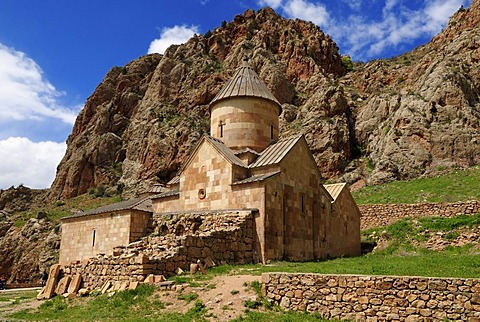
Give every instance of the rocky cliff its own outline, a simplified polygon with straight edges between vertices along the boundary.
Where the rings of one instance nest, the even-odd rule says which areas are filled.
[[[447,27],[429,43],[397,58],[367,63],[339,81],[351,90],[352,98],[355,102],[355,136],[363,155],[368,159],[373,171],[368,176],[368,182],[372,184],[399,179],[408,179],[441,169],[456,166],[469,166],[480,163],[480,72],[478,68],[480,56],[480,1],[474,1],[469,9],[460,9],[451,19]],[[358,168],[355,175],[346,176],[351,180],[360,179]]]
[[[59,227],[48,220],[46,213],[41,211],[34,215],[28,209],[39,207],[44,204],[47,190],[34,190],[21,186],[16,188],[12,187],[6,190],[0,190],[0,276],[4,276],[7,280],[7,285],[22,283],[39,283],[39,274],[58,261],[58,252],[60,241]]]
[[[164,54],[144,56],[122,67],[113,68],[91,96],[78,117],[68,141],[67,153],[59,166],[51,191],[51,198],[68,198],[85,192],[102,184],[128,194],[147,189],[152,183],[164,183],[172,178],[199,138],[208,131],[208,104],[239,65],[244,56],[250,57],[250,63],[283,105],[281,120],[281,136],[304,132],[324,177],[345,180],[357,186],[419,176],[445,167],[470,165],[480,162],[480,138],[479,73],[478,68],[480,33],[480,2],[475,0],[469,8],[458,10],[445,29],[428,44],[400,57],[355,65],[355,70],[347,73],[335,42],[313,24],[298,20],[285,20],[269,8],[255,12],[250,10],[204,35],[196,35],[183,45],[170,47]]]

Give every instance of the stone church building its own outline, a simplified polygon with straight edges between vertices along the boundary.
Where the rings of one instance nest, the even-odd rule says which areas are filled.
[[[253,261],[265,263],[269,260],[283,259],[301,261],[360,254],[360,212],[346,184],[323,185],[319,170],[303,135],[299,135],[279,139],[279,116],[282,111],[282,106],[248,63],[244,62],[210,104],[210,135],[205,135],[199,142],[176,176],[167,185],[168,191],[103,207],[63,219],[60,258],[60,265],[101,254],[111,254],[116,246],[128,244],[149,234],[152,215],[186,214],[194,212],[225,212],[237,210],[254,210],[254,224]]]

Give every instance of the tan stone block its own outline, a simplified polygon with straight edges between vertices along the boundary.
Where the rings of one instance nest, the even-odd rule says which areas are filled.
[[[68,288],[71,280],[71,277],[69,276],[64,276],[58,283],[56,288],[55,290],[55,294],[60,295],[67,293]]]
[[[158,283],[165,282],[166,280],[166,278],[162,275],[154,275],[154,283]]]
[[[129,290],[134,290],[138,287],[139,283],[138,281],[134,281],[130,282],[130,283],[128,287]]]
[[[122,291],[128,289],[130,282],[128,281],[125,281],[121,282],[121,285],[119,290]]]
[[[151,274],[149,275],[145,278],[144,283],[150,284],[154,284],[155,280],[155,278],[154,274]]]
[[[112,285],[111,281],[106,281],[103,285],[100,291],[103,294],[107,292],[111,287]]]
[[[199,269],[198,264],[194,263],[193,263],[191,264],[190,265],[190,274],[196,274]]]
[[[206,276],[206,272],[205,268],[202,263],[201,260],[197,260],[197,263],[198,267],[204,276],[205,274]]]
[[[79,288],[78,295],[81,296],[87,296],[90,292],[90,290],[86,288],[81,288],[80,290]]]
[[[175,274],[179,275],[183,275],[184,273],[183,269],[182,269],[179,267],[178,266],[175,270]]]
[[[80,287],[82,279],[81,275],[78,272],[73,278],[71,281],[69,286],[67,292],[70,293],[74,294],[77,293]]]
[[[55,264],[50,267],[49,276],[46,285],[42,291],[37,297],[37,299],[49,299],[53,297],[54,296],[58,278],[60,273],[60,268],[62,267],[58,264]]]
[[[149,263],[149,257],[147,255],[143,254],[138,256],[137,256],[135,260],[135,263],[138,264],[145,264]]]

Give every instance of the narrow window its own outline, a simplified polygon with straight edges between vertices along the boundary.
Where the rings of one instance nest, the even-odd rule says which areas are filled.
[[[302,193],[301,198],[301,208],[302,214],[305,210],[304,203],[304,196]]]
[[[223,121],[221,121],[219,122],[220,132],[220,137],[223,137],[223,128],[225,124]]]
[[[96,230],[93,230],[93,234],[92,245],[93,248],[95,246],[96,236]]]
[[[272,124],[271,126],[271,140],[275,139],[274,138],[274,128]]]

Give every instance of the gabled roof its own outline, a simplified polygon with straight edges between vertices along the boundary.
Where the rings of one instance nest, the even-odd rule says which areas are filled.
[[[162,193],[168,190],[164,185],[160,184],[155,184],[149,191],[149,193],[153,193],[155,194]]]
[[[63,219],[67,219],[87,216],[117,211],[128,210],[137,210],[147,212],[152,212],[152,205],[150,197],[144,198],[138,198],[127,200],[120,202],[104,206],[84,212],[79,213],[71,216],[62,218]]]
[[[251,153],[256,155],[260,155],[260,153],[248,147],[244,148],[240,150],[237,150],[233,151],[235,155],[238,155],[236,156],[246,153]]]
[[[247,61],[243,61],[242,65],[238,68],[233,76],[217,94],[211,102],[210,107],[215,103],[224,99],[235,97],[257,97],[266,99],[275,103],[279,106],[281,114],[281,105],[257,74],[248,63]]]
[[[151,199],[155,199],[164,198],[172,196],[179,195],[179,190],[173,190],[171,191],[167,191],[150,197]]]
[[[222,154],[226,159],[228,162],[237,165],[241,167],[245,167],[245,165],[235,154],[235,153],[222,142],[221,141],[210,136],[205,135],[204,138],[212,144],[216,150]]]
[[[260,155],[256,161],[252,163],[249,167],[250,168],[260,167],[269,165],[278,164],[288,153],[292,148],[302,137],[302,135],[296,135],[298,136],[293,136],[282,139],[266,148]]]
[[[173,177],[168,183],[167,181],[167,185],[171,185],[176,184],[180,182],[180,177],[178,176]]]
[[[235,155],[233,151],[226,146],[223,142],[208,135],[204,135],[200,141],[199,141],[194,149],[186,161],[182,166],[178,172],[177,177],[179,178],[180,174],[184,171],[196,154],[198,150],[203,143],[205,141],[209,142],[214,148],[217,151],[224,157],[227,162],[234,164],[241,167],[246,168],[246,165]],[[175,178],[174,178],[168,183],[172,183]]]
[[[336,184],[332,184],[324,185],[325,188],[329,194],[330,194],[334,201],[336,200],[342,191],[346,186],[346,183],[338,183]]]
[[[240,180],[233,183],[231,184],[234,185],[239,185],[243,184],[256,182],[263,181],[276,175],[282,172],[280,171],[274,171],[276,172],[272,172],[264,174],[254,176],[246,178],[247,179]]]

